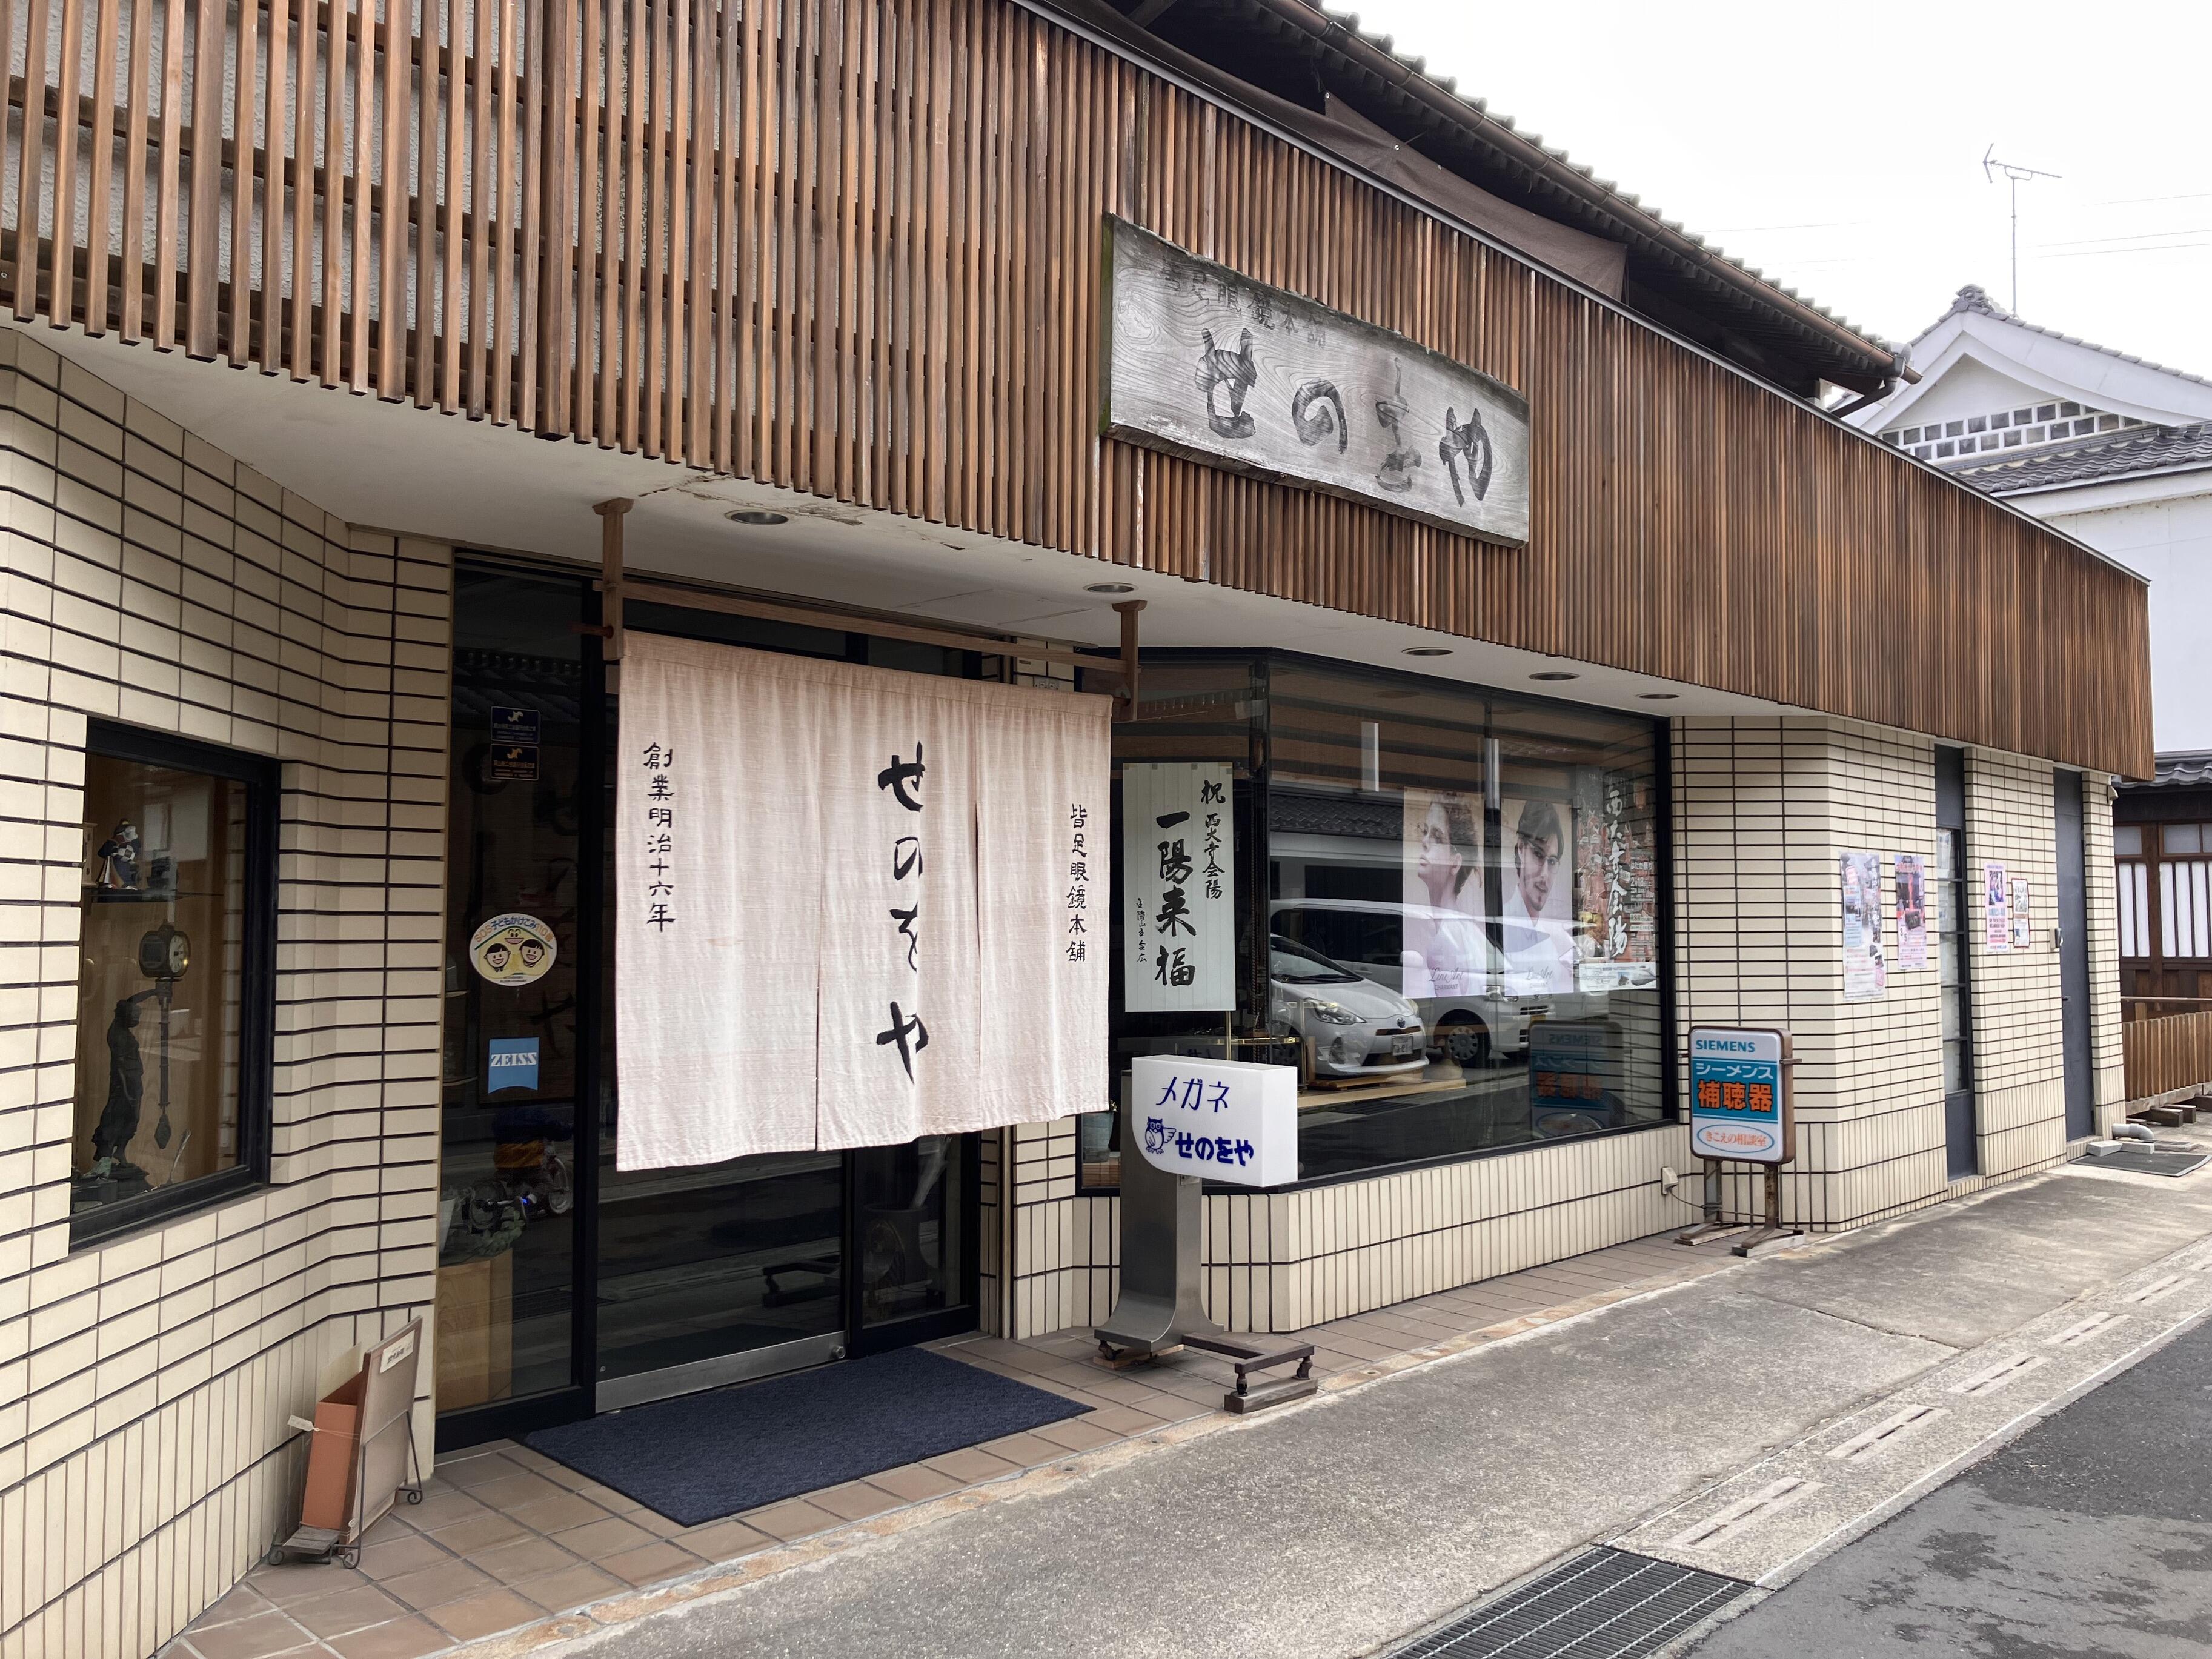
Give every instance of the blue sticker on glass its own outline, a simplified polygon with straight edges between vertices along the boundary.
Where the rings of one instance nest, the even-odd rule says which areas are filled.
[[[489,1042],[488,1081],[487,1094],[513,1088],[535,1091],[538,1086],[539,1039],[534,1038],[491,1039]]]
[[[495,706],[492,711],[490,738],[495,745],[517,744],[535,745],[540,742],[541,720],[539,711]]]

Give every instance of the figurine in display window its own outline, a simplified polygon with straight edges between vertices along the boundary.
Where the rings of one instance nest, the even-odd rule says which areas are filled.
[[[130,820],[119,820],[110,837],[100,844],[95,855],[101,860],[97,885],[102,896],[141,896],[140,866],[141,842],[138,831]]]

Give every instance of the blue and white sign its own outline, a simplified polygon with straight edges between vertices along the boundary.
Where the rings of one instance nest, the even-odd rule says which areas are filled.
[[[1794,1120],[1788,1092],[1789,1039],[1780,1030],[1766,1028],[1700,1027],[1691,1030],[1691,1120],[1692,1151],[1700,1157],[1760,1164],[1785,1164],[1794,1154]]]
[[[487,1095],[509,1089],[536,1090],[539,1085],[539,1039],[489,1039]]]
[[[1132,1061],[1131,1127],[1146,1160],[1164,1171],[1255,1188],[1283,1186],[1297,1179],[1297,1067],[1171,1055],[1146,1055]]]

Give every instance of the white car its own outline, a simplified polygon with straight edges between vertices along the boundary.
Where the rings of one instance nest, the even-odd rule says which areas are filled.
[[[1380,1077],[1422,1069],[1427,1063],[1427,1037],[1418,1012],[1407,1000],[1343,965],[1291,939],[1276,935],[1270,939],[1271,1024],[1303,1040],[1310,1046],[1315,1075],[1330,1077]]]
[[[1541,1018],[1570,1018],[1583,1012],[1576,994],[1551,992],[1540,975],[1515,967],[1477,928],[1468,930],[1485,963],[1474,992],[1420,998],[1413,1004],[1437,1051],[1464,1067],[1483,1066],[1494,1056],[1518,1055],[1525,1048],[1530,1021]],[[1465,924],[1461,913],[1383,901],[1297,898],[1271,903],[1271,929],[1337,962],[1395,996],[1404,984],[1403,942],[1407,921]]]

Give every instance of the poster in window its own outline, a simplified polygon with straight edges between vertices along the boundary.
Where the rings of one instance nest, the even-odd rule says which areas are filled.
[[[1227,762],[1126,763],[1122,768],[1125,1006],[1131,1012],[1229,1012],[1235,1007],[1235,916],[1233,890],[1233,767]]]
[[[1576,834],[1573,929],[1577,948],[1577,988],[1589,993],[1656,984],[1657,907],[1653,823],[1655,814],[1654,781],[1648,775],[1591,766],[1576,768],[1573,827]]]
[[[1402,995],[1411,998],[1488,994],[1483,869],[1483,809],[1480,796],[1453,791],[1408,789],[1403,801],[1402,900],[1405,909],[1401,949]]]
[[[2027,878],[2010,878],[2010,933],[2012,948],[2015,950],[2030,950],[2033,945],[2030,884]]]
[[[1924,861],[1919,854],[1898,854],[1893,860],[1893,878],[1898,922],[1898,966],[1900,971],[1923,970],[1928,967],[1927,933],[1927,889]]]
[[[1887,985],[1887,963],[1884,951],[1884,921],[1880,854],[1868,852],[1843,852],[1838,857],[1843,945],[1844,993],[1846,1000],[1866,1000],[1881,994]]]
[[[1547,799],[1508,799],[1502,803],[1504,857],[1501,940],[1508,969],[1533,993],[1574,991],[1577,954],[1571,922],[1571,808],[1565,803]]]
[[[2010,950],[2009,897],[2006,866],[2001,863],[1985,863],[1983,866],[1985,946],[1990,951],[2004,952]]]

